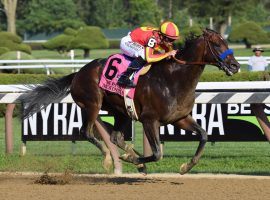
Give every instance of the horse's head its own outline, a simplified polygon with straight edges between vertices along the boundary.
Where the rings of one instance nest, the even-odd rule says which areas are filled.
[[[228,48],[228,44],[227,43],[222,37],[220,34],[214,31],[209,29],[205,29],[203,32],[203,35],[205,42],[204,58],[203,58],[205,62],[208,62],[216,66],[226,72],[227,75],[231,75],[237,73],[240,67],[240,65],[236,60],[233,54],[233,50]]]

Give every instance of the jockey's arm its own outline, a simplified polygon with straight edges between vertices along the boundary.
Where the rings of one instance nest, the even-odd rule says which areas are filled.
[[[158,51],[154,49],[149,47],[146,47],[145,50],[145,59],[148,63],[153,62],[157,62],[169,56],[172,56],[172,52],[174,52],[174,50],[168,52],[164,51],[166,52],[163,51],[163,53],[160,53],[161,51],[158,50],[159,53],[158,53],[154,53]]]

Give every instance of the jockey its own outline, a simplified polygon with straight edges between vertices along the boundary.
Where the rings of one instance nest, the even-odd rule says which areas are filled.
[[[176,25],[172,22],[166,21],[161,24],[159,29],[152,27],[141,27],[137,28],[132,31],[126,36],[121,39],[120,47],[122,52],[126,55],[132,57],[136,57],[130,64],[126,71],[122,73],[118,80],[118,84],[122,86],[131,87],[135,87],[134,83],[130,80],[130,76],[135,72],[136,72],[147,63],[157,62],[167,57],[174,56],[178,50],[173,50],[173,42],[179,38],[179,31]]]

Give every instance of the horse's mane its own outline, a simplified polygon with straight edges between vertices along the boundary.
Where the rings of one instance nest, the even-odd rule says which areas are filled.
[[[202,35],[197,35],[193,32],[190,32],[189,35],[188,34],[185,38],[184,46],[183,49],[185,49],[189,46],[191,46],[189,45],[193,43]]]
[[[183,53],[187,49],[191,46],[192,46],[193,43],[197,41],[197,39],[198,39],[206,33],[219,34],[219,33],[211,29],[207,28],[203,29],[202,30],[202,34],[198,35],[193,32],[191,32],[186,36],[184,40],[184,44],[182,48],[178,49],[181,50],[177,52],[179,52],[177,56],[177,57],[181,57]]]
[[[184,45],[181,47],[180,48],[178,52],[177,53],[177,58],[181,57],[186,50],[187,49],[191,46],[192,46],[192,45],[198,38],[202,36],[203,35],[197,35],[193,32],[190,32],[184,39]]]

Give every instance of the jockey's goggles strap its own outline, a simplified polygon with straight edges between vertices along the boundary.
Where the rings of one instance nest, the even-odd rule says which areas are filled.
[[[222,53],[219,57],[223,62],[225,58],[229,55],[230,55],[234,54],[233,49],[228,49]]]

